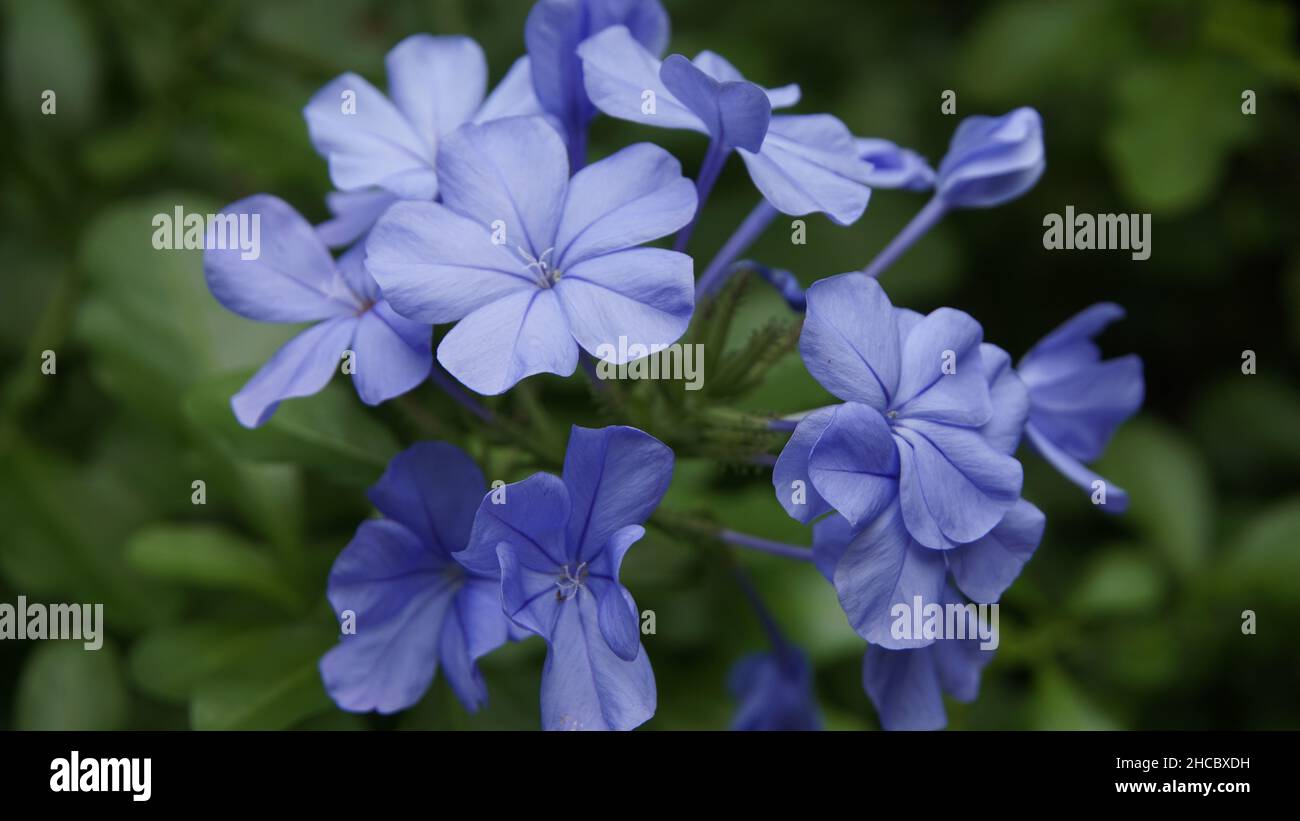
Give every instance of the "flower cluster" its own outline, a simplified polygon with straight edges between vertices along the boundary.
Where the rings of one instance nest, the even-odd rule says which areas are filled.
[[[716,53],[668,54],[669,20],[658,0],[538,0],[527,18],[522,55],[489,95],[484,52],[467,37],[416,35],[399,42],[386,57],[388,94],[351,72],[326,84],[303,109],[312,143],[329,165],[331,219],[314,227],[286,202],[264,193],[235,202],[224,213],[258,217],[267,241],[257,259],[214,247],[205,254],[205,274],[213,296],[233,312],[263,322],[315,323],[290,340],[230,401],[236,419],[250,429],[267,423],[281,401],[315,394],[344,366],[364,404],[378,405],[432,380],[469,407],[484,426],[510,426],[471,395],[500,396],[535,374],[573,375],[581,359],[619,365],[680,340],[740,267],[758,271],[804,319],[797,346],[808,372],[841,402],[787,420],[763,419],[764,427],[792,431],[771,472],[777,503],[811,531],[812,550],[790,547],[658,509],[671,481],[675,456],[697,439],[658,437],[626,425],[572,429],[559,475],[544,470],[512,484],[488,481],[466,451],[446,442],[417,442],[396,456],[369,495],[381,517],[364,521],[331,570],[327,595],[345,630],[319,666],[326,690],[343,710],[389,713],[415,705],[439,670],[467,711],[488,701],[478,660],[506,643],[540,635],[547,649],[541,684],[541,721],[547,729],[632,729],[656,713],[656,686],[634,597],[619,579],[622,561],[650,523],[669,535],[751,547],[814,563],[832,586],[851,626],[867,643],[862,682],[886,729],[944,726],[943,696],[973,700],[993,649],[976,638],[898,632],[899,608],[995,605],[1040,545],[1046,517],[1023,496],[1022,438],[1108,511],[1120,512],[1129,499],[1086,468],[1143,400],[1142,363],[1135,355],[1103,361],[1093,338],[1123,311],[1108,302],[1087,309],[1048,335],[1016,364],[968,313],[944,307],[925,315],[893,305],[877,278],[949,210],[1003,204],[1030,189],[1046,169],[1041,118],[1033,109],[962,120],[937,170],[917,153],[880,138],[861,138],[830,114],[776,114],[800,103],[798,85],[764,87]],[[861,219],[874,188],[932,193],[913,221],[863,270],[818,279],[805,292],[794,274],[738,260],[776,216],[821,213],[842,227]],[[820,725],[811,663],[780,630],[738,565],[734,566],[772,645],[739,661],[732,675],[737,729],[812,729]],[[731,154],[738,154],[761,198],[758,205],[698,274],[689,238]],[[587,129],[599,113],[647,126],[699,132],[709,140],[694,180],[664,148],[642,141],[590,162]],[[671,249],[648,245],[672,236]]]

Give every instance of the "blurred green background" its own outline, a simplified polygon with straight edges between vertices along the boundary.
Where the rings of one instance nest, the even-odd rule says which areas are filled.
[[[495,81],[521,52],[526,3],[501,0],[174,2],[11,0],[3,4],[3,227],[0,234],[0,600],[104,602],[109,639],[97,654],[69,642],[0,642],[0,727],[39,728],[537,727],[541,641],[503,647],[483,663],[493,703],[479,716],[467,717],[440,679],[420,705],[395,718],[355,717],[332,708],[314,667],[336,633],[323,593],[327,568],[369,510],[362,492],[396,451],[420,436],[446,435],[486,461],[487,476],[514,482],[533,470],[528,455],[485,440],[450,403],[427,386],[407,402],[366,410],[341,378],[320,396],[286,403],[266,429],[242,432],[224,403],[293,328],[257,325],[226,313],[205,291],[199,252],[154,252],[150,219],[179,205],[204,213],[255,192],[275,192],[316,221],[325,218],[326,166],[310,147],[300,110],[314,89],[348,69],[383,87],[383,53],[411,32],[467,33],[484,45]],[[1035,105],[1045,120],[1048,170],[1037,187],[1012,205],[952,215],[882,279],[895,303],[922,310],[952,304],[978,317],[988,338],[1018,355],[1061,320],[1097,300],[1121,302],[1130,315],[1101,339],[1108,355],[1136,351],[1146,360],[1147,405],[1113,442],[1099,470],[1132,493],[1129,514],[1110,519],[1025,449],[1026,495],[1049,515],[1041,549],[1003,600],[1001,648],[973,705],[949,704],[952,728],[1300,728],[1300,524],[1300,204],[1300,72],[1295,11],[1272,0],[1070,0],[992,3],[669,0],[674,51],[718,50],[759,83],[803,85],[801,112],[832,111],[860,135],[891,138],[938,161],[959,118],[939,113],[942,90],[956,90],[959,116]],[[659,629],[645,640],[659,682],[660,708],[648,728],[725,728],[733,709],[724,676],[738,656],[763,646],[759,628],[716,553],[654,532],[630,554],[623,578]],[[786,630],[816,661],[818,697],[830,728],[877,726],[859,680],[863,644],[846,624],[831,589],[812,568],[749,554],[742,557]],[[924,202],[920,195],[878,190],[863,220],[846,230],[815,216],[800,247],[779,220],[749,256],[795,271],[804,282],[864,265]],[[775,504],[767,471],[682,458],[668,503],[768,537],[807,544],[809,535]],[[1123,251],[1044,251],[1042,217],[1071,205],[1083,213],[1152,213],[1152,256],[1139,263]],[[569,423],[602,424],[583,381],[541,378],[497,407],[508,415],[545,406],[559,444]],[[739,162],[729,163],[692,246],[707,257],[758,199]],[[829,401],[789,355],[742,405],[753,411],[796,411]],[[694,173],[704,140],[601,119],[593,127],[595,157],[638,139],[664,144]],[[789,314],[764,288],[750,287],[736,319],[742,330]],[[57,90],[57,115],[40,114],[42,90]],[[1242,635],[1241,612],[1257,613],[1258,635]],[[57,374],[41,375],[41,353],[57,352]],[[1244,89],[1256,92],[1258,114],[1241,114]],[[1245,349],[1257,352],[1258,373],[1240,372]],[[206,506],[190,503],[196,479],[206,482]]]

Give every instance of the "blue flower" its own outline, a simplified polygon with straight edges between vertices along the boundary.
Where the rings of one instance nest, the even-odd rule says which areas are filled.
[[[831,515],[814,524],[813,555],[817,567],[835,587],[841,605],[852,627],[868,642],[893,650],[923,647],[934,641],[920,636],[897,636],[892,632],[895,606],[912,607],[917,596],[924,605],[943,602],[949,578],[972,602],[994,604],[1017,577],[1038,546],[1045,528],[1045,516],[1032,504],[1020,498],[989,532],[976,540],[944,550],[933,550],[918,543],[906,529],[900,503],[895,501],[863,528],[856,529],[840,515]]]
[[[1029,391],[1030,411],[1025,433],[1032,446],[1068,479],[1091,493],[1098,489],[1093,483],[1103,480],[1083,464],[1099,459],[1117,427],[1136,412],[1144,398],[1143,366],[1140,357],[1132,354],[1104,361],[1093,338],[1112,322],[1124,317],[1123,308],[1112,303],[1100,303],[1083,310],[1039,341],[1021,360],[1016,370]],[[1125,491],[1106,482],[1104,511],[1122,513],[1129,503]]]
[[[500,394],[526,376],[541,372],[569,375],[576,369],[579,348],[616,363],[645,356],[650,346],[671,344],[686,330],[694,307],[692,258],[678,252],[636,246],[672,232],[689,222],[695,210],[696,193],[673,157],[653,144],[634,144],[568,178],[564,145],[557,133],[539,117],[519,117],[464,127],[442,141],[437,163],[442,203],[403,201],[391,206],[368,236],[366,265],[397,312],[424,324],[458,322],[438,346],[438,361],[466,386],[482,394]]]
[[[806,523],[834,509],[858,529],[875,520],[897,500],[900,518],[910,536],[925,547],[941,550],[972,542],[988,534],[1018,501],[1023,477],[1021,466],[1006,446],[1018,440],[1028,408],[1024,389],[1000,349],[982,344],[982,327],[967,314],[943,307],[926,316],[893,307],[878,282],[855,272],[822,280],[808,289],[806,318],[800,340],[800,352],[811,375],[845,404],[823,408],[803,418],[777,461],[772,478],[778,499],[792,517]]]
[[[934,186],[936,174],[923,157],[913,150],[903,148],[888,140],[876,138],[856,138],[855,145],[861,158],[871,164],[872,168],[867,182],[872,188],[897,189],[912,191],[928,190]]]
[[[852,136],[844,124],[831,115],[772,116],[772,110],[794,106],[801,96],[797,84],[767,90],[745,80],[738,70],[719,55],[705,50],[692,61],[680,55],[671,55],[662,63],[644,49],[624,27],[611,27],[579,45],[587,92],[595,106],[610,116],[654,126],[695,131],[711,136],[711,151],[699,176],[702,194],[706,193],[730,150],[738,152],[760,192],[778,211],[795,216],[821,211],[845,226],[855,221],[864,212],[871,192],[866,183],[871,168],[858,157]]]
[[[440,141],[466,122],[485,122],[502,117],[543,113],[533,92],[529,59],[520,57],[486,101],[487,64],[481,48],[471,39],[463,36],[435,36],[420,34],[406,38],[389,51],[386,60],[390,98],[355,73],[344,73],[318,91],[303,109],[310,136],[318,152],[328,160],[331,180],[340,191],[351,192],[383,189],[400,198],[429,200],[438,194],[439,186],[435,168]]]
[[[936,193],[947,207],[979,208],[996,206],[1018,197],[1034,185],[1046,168],[1041,116],[1033,108],[1021,107],[999,117],[977,116],[966,117],[959,125],[938,170]]]
[[[945,693],[961,702],[971,702],[977,698],[982,670],[992,660],[995,650],[981,649],[979,638],[941,640],[920,649],[898,650],[870,647],[863,658],[863,687],[876,708],[882,727],[887,730],[937,730],[946,726],[947,720],[943,699]],[[960,603],[961,599],[951,588],[946,588],[944,603]]]
[[[391,713],[414,705],[429,687],[440,664],[452,689],[467,710],[475,711],[487,701],[487,690],[475,662],[507,640],[524,634],[511,626],[501,609],[499,576],[494,568],[473,572],[457,562],[454,554],[468,544],[475,513],[486,489],[484,477],[468,455],[451,444],[424,441],[397,455],[368,496],[385,518],[365,521],[336,561],[329,576],[328,599],[342,621],[349,610],[355,616],[355,633],[341,635],[339,644],[324,655],[319,666],[327,692],[346,711]]]
[[[638,44],[656,55],[662,54],[668,43],[670,31],[668,15],[658,0],[539,0],[530,11],[525,27],[525,42],[533,66],[532,83],[542,108],[557,120],[568,144],[571,167],[576,170],[583,165],[587,127],[596,112],[583,85],[583,67],[576,52],[580,42],[612,26],[624,26]]]
[[[205,242],[204,269],[208,285],[215,298],[229,310],[254,320],[283,323],[318,322],[286,343],[230,401],[239,423],[254,428],[266,422],[282,399],[306,396],[319,392],[344,365],[347,352],[351,351],[353,382],[362,401],[373,406],[412,389],[425,380],[432,367],[430,327],[396,315],[364,267],[360,245],[335,260],[305,219],[277,196],[255,195],[228,206],[222,214],[246,214],[259,221],[262,241],[258,258],[244,259],[241,249],[218,249],[216,241]]]
[[[573,427],[562,477],[540,473],[504,488],[503,504],[488,496],[479,507],[469,545],[460,558],[472,571],[487,574],[501,570],[501,602],[514,623],[545,638],[548,648],[541,688],[542,723],[545,729],[632,729],[650,718],[656,709],[656,690],[652,669],[640,641],[639,612],[631,595],[618,579],[625,552],[645,533],[642,524],[658,505],[672,479],[673,453],[667,446],[637,429],[621,426],[592,429]]]
[[[751,654],[740,660],[731,671],[729,688],[740,703],[731,728],[739,731],[802,731],[822,729],[821,718],[814,699],[812,670],[805,655],[790,644],[783,644],[770,652]]]

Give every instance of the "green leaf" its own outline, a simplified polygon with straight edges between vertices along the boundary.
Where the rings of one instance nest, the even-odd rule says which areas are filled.
[[[270,730],[287,728],[328,709],[331,703],[323,687],[317,665],[320,657],[336,640],[336,636],[313,624],[300,624],[285,628],[225,671],[202,682],[194,689],[190,707],[191,724],[194,729],[241,730]]]
[[[186,701],[197,685],[255,653],[270,642],[282,629],[222,623],[204,623],[163,627],[147,634],[133,645],[129,659],[131,678],[145,692],[160,699],[172,701]]]
[[[1096,467],[1098,473],[1129,492],[1130,506],[1123,518],[1130,521],[1159,548],[1177,572],[1191,574],[1204,566],[1209,551],[1214,511],[1210,480],[1203,456],[1180,434],[1163,424],[1143,418],[1122,426]]]
[[[234,533],[216,525],[155,525],[136,533],[128,542],[127,559],[133,567],[156,577],[208,588],[248,592],[290,609],[302,604],[294,589],[280,577],[278,568],[269,556]]]
[[[1293,7],[1280,0],[1214,0],[1204,21],[1205,38],[1212,46],[1243,57],[1270,78],[1290,83],[1293,87],[1300,87],[1300,61],[1294,52],[1295,15]]]
[[[1300,438],[1293,433],[1300,429],[1300,392],[1284,381],[1264,374],[1246,375],[1238,373],[1219,382],[1207,391],[1195,404],[1193,424],[1215,465],[1229,471],[1240,481],[1246,481],[1274,467],[1289,469],[1294,473],[1300,466]],[[1249,420],[1249,424],[1234,424],[1231,436],[1223,436],[1225,420]],[[1267,363],[1267,370],[1279,363]]]
[[[1249,521],[1230,545],[1225,554],[1222,572],[1214,575],[1220,587],[1233,591],[1259,591],[1278,596],[1282,600],[1293,601],[1300,592],[1300,498],[1292,498],[1270,508]]]
[[[124,728],[129,708],[118,655],[112,644],[107,642],[98,650],[86,650],[79,641],[50,641],[36,646],[19,676],[15,713],[17,730],[112,730]]]
[[[10,1],[5,3],[4,70],[9,109],[14,115],[12,122],[67,131],[78,129],[93,120],[99,101],[99,69],[97,63],[97,44],[78,4],[65,0],[44,0],[37,2]],[[55,114],[42,114],[42,94],[46,89],[55,92]]]
[[[1200,205],[1213,192],[1225,167],[1228,153],[1246,138],[1254,119],[1240,112],[1240,92],[1250,84],[1237,64],[1205,58],[1173,63],[1158,62],[1128,70],[1120,76],[1118,92],[1119,114],[1105,132],[1104,145],[1123,190],[1138,207],[1159,212],[1164,218]]]
[[[961,52],[956,76],[963,78],[960,94],[969,93],[978,99],[1020,103],[1047,90],[1059,90],[1063,84],[1078,85],[1090,82],[1134,48],[1133,15],[1115,13],[1114,5],[1094,0],[1055,0],[1049,3],[1023,1],[998,3],[986,14],[980,15]]]
[[[182,418],[178,402],[185,390],[207,377],[237,369],[260,367],[295,330],[292,326],[253,322],[226,311],[208,291],[202,268],[202,250],[155,250],[153,219],[158,214],[173,215],[178,206],[186,213],[212,214],[219,209],[214,201],[175,193],[113,206],[98,215],[80,240],[79,256],[89,292],[81,307],[74,330],[75,337],[94,351],[96,368],[102,383],[123,401],[150,417],[179,424]]]
[[[1160,567],[1149,556],[1132,547],[1124,549],[1112,549],[1093,558],[1071,597],[1071,608],[1081,614],[1091,616],[1118,615],[1132,615],[1150,611],[1158,605],[1165,591],[1165,580]]]
[[[1047,665],[1039,670],[1035,679],[1033,705],[1034,729],[1045,730],[1113,730],[1122,729],[1114,719],[1092,702],[1090,698],[1055,665]]]
[[[123,478],[114,465],[95,462],[74,466],[50,452],[17,445],[0,456],[7,470],[0,471],[0,520],[9,522],[17,549],[11,553],[9,537],[0,546],[5,570],[16,569],[25,577],[49,585],[49,591],[72,601],[104,603],[116,630],[126,631],[166,620],[179,604],[173,591],[132,569],[123,559],[123,543],[127,535],[141,526],[150,514],[135,488]]]
[[[230,399],[248,379],[249,374],[238,373],[216,378],[196,387],[185,396],[184,408],[192,424],[235,458],[259,462],[283,462],[322,469],[341,481],[357,485],[369,485],[380,475],[390,459],[401,447],[392,433],[368,414],[348,383],[338,379],[314,396],[283,402],[268,422],[256,429],[243,428],[236,420],[230,407]]]

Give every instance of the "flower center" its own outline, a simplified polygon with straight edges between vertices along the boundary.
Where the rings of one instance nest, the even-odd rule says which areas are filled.
[[[552,265],[550,258],[554,251],[554,247],[548,248],[537,257],[533,257],[531,253],[520,246],[516,246],[517,252],[525,264],[525,270],[529,272],[540,288],[550,288],[559,281],[562,276],[562,271]]]
[[[555,583],[557,587],[556,596],[556,601],[565,601],[574,597],[584,585],[588,573],[587,562],[582,562],[571,571],[570,566],[566,564],[561,569]]]

